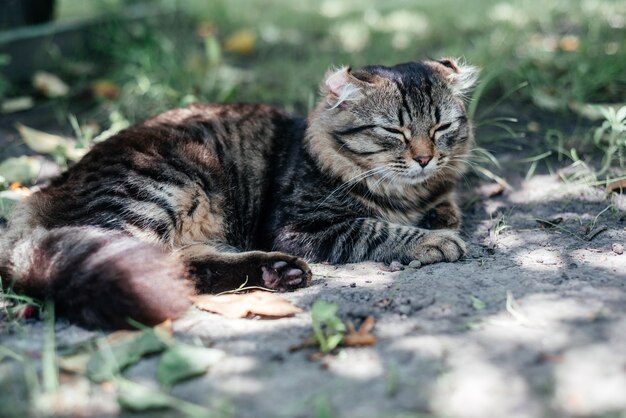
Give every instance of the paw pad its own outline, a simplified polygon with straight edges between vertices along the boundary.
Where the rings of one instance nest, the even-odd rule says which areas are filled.
[[[295,263],[283,260],[276,261],[268,264],[261,267],[262,271],[262,277],[264,285],[270,289],[283,290],[291,290],[308,285],[311,277],[311,272],[307,265],[301,260],[295,259]]]

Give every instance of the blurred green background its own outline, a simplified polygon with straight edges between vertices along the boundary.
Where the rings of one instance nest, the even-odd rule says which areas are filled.
[[[131,124],[164,110],[194,102],[232,101],[265,102],[305,114],[316,101],[319,82],[329,67],[340,65],[392,64],[429,57],[454,56],[482,68],[481,80],[472,97],[470,109],[477,122],[479,145],[488,148],[498,142],[522,153],[531,148],[532,155],[558,156],[569,161],[584,160],[602,175],[623,164],[626,135],[617,111],[626,103],[626,2],[603,0],[554,1],[536,0],[505,1],[401,0],[378,1],[370,0],[134,0],[56,0],[53,23],[8,30],[0,33],[0,98],[5,101],[24,95],[34,98],[35,105],[51,101],[58,126],[69,129],[68,117],[75,115],[78,127],[89,123],[100,131],[121,120]],[[39,63],[69,86],[69,93],[55,98],[46,97],[29,82],[36,68],[19,68],[19,59],[1,48],[9,33],[26,33],[30,30],[39,34],[36,56]],[[65,42],[58,34],[58,28],[78,28]],[[19,119],[19,112],[0,120],[6,126]],[[611,125],[598,134],[604,121]],[[613,121],[607,109],[614,107]]]

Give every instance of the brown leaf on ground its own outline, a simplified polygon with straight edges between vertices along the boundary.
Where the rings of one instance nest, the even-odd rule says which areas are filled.
[[[301,312],[303,310],[293,305],[287,300],[270,292],[260,291],[255,291],[248,293],[192,296],[191,300],[197,307],[204,310],[222,315],[229,318],[244,318],[256,315],[268,318],[277,318],[288,317]]]
[[[256,42],[256,37],[254,33],[249,30],[240,30],[229,37],[225,40],[224,45],[224,51],[236,53],[242,55],[247,55],[251,54],[254,50]]]
[[[114,100],[118,97],[120,93],[120,89],[118,85],[111,81],[107,80],[97,80],[92,85],[92,90],[93,96],[98,99],[109,100]]]
[[[370,316],[369,315],[361,325],[359,332],[361,334],[365,334],[370,333],[373,329],[375,325],[375,321],[374,317]]]
[[[368,316],[361,325],[357,331],[351,321],[346,324],[347,332],[344,336],[340,345],[346,347],[353,347],[372,346],[377,343],[377,339],[371,332],[375,324],[375,320],[373,316]],[[308,348],[319,347],[319,342],[313,336],[306,339],[300,343],[289,347],[289,351],[293,352]],[[311,361],[318,361],[324,358],[324,354],[320,352],[315,352],[306,357]]]
[[[372,346],[377,343],[377,339],[374,335],[370,334],[362,334],[357,333],[353,334],[347,334],[344,338],[342,345],[348,347],[368,346]]]
[[[347,347],[364,346],[371,346],[376,344],[377,338],[370,333],[375,324],[375,319],[369,315],[361,325],[357,332],[350,321],[347,325],[348,331],[343,340],[342,345]]]
[[[607,191],[608,193],[615,192],[621,192],[622,190],[626,191],[626,178],[621,180],[610,182],[607,186]]]

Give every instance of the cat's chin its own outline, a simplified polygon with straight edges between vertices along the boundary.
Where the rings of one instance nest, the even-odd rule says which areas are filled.
[[[403,174],[396,177],[397,181],[405,185],[412,186],[418,185],[423,183],[431,177],[431,173],[425,173],[421,173],[413,174],[414,175],[407,174]]]

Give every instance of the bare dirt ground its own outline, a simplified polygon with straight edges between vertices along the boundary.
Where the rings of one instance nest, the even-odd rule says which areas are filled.
[[[315,274],[312,286],[285,296],[306,311],[291,318],[272,320],[229,319],[192,308],[186,316],[173,324],[176,338],[204,342],[228,354],[204,376],[176,385],[171,392],[176,397],[215,409],[218,416],[253,417],[423,417],[623,417],[626,413],[626,259],[618,247],[626,244],[626,220],[623,195],[606,196],[603,190],[564,184],[550,175],[537,175],[527,181],[513,182],[513,189],[499,196],[477,200],[467,208],[464,233],[471,249],[465,261],[391,271],[387,265],[368,263],[341,266],[313,265]],[[379,342],[372,347],[342,349],[318,362],[307,359],[313,350],[292,352],[288,349],[311,335],[310,306],[317,298],[338,303],[340,318],[358,323],[371,314],[378,320],[374,332]],[[119,409],[112,387],[68,380],[51,409],[64,416],[112,416],[130,414]],[[28,408],[27,379],[18,363],[0,362],[0,416],[22,416]],[[0,328],[0,345],[28,355],[36,366],[40,362],[44,325],[42,321],[24,324],[17,329]],[[56,326],[57,349],[74,345],[96,335],[60,321]],[[157,360],[148,358],[127,370],[126,377],[153,387]],[[555,228],[542,228],[537,219],[549,220],[564,219]],[[173,416],[173,411],[142,413],[144,416]],[[585,236],[585,226],[594,227]],[[587,237],[607,227],[592,239]]]
[[[626,417],[626,254],[619,254],[626,245],[626,197],[583,185],[567,184],[551,174],[536,175],[527,180],[512,172],[504,174],[512,188],[496,195],[468,183],[462,184],[465,217],[463,233],[470,251],[464,261],[412,268],[370,263],[338,266],[313,264],[314,277],[311,287],[283,295],[305,311],[293,317],[274,320],[229,319],[193,308],[172,326],[176,339],[221,348],[227,355],[205,375],[173,386],[172,396],[209,408],[213,416],[248,417],[451,417],[460,418],[529,417]],[[21,417],[31,415],[86,416],[184,416],[171,410],[131,413],[119,408],[114,384],[98,384],[62,372],[54,396],[28,396],[37,385],[34,373],[41,373],[46,324],[42,321],[27,321],[16,326],[0,316],[0,417]],[[310,307],[318,299],[337,303],[341,319],[359,324],[369,315],[376,317],[376,346],[340,349],[319,361],[308,360],[313,348],[291,353],[290,348],[312,335]],[[55,327],[57,351],[63,352],[102,334],[88,331],[59,320]],[[126,377],[147,387],[156,387],[157,357],[147,358],[123,372]],[[4,156],[21,155],[26,151],[13,131],[4,130]],[[7,352],[18,353],[22,359],[15,362]],[[498,156],[506,168],[506,157]]]

